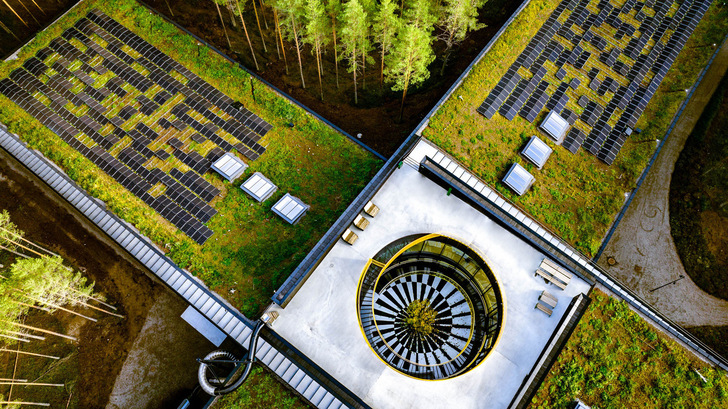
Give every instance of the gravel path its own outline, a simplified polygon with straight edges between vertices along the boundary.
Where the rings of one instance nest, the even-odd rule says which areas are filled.
[[[718,85],[728,66],[728,42],[725,42],[662,149],[650,171],[607,246],[599,262],[613,276],[621,281],[671,319],[683,326],[728,325],[728,302],[709,295],[696,286],[686,273],[678,255],[671,233],[669,219],[669,194],[672,171],[686,140]],[[684,278],[677,282],[655,290],[659,286],[678,279],[682,274]],[[613,257],[618,264],[610,267],[606,264],[609,257]]]

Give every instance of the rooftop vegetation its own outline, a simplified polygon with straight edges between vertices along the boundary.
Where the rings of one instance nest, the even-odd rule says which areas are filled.
[[[598,291],[591,294],[592,302],[532,401],[529,408],[571,408],[576,397],[595,408],[657,407],[672,408],[710,408],[725,407],[728,403],[728,379],[725,373],[711,367],[644,320],[624,302],[613,299]]]
[[[232,98],[241,102],[249,109],[274,126],[261,142],[268,149],[235,184],[231,184],[210,173],[205,177],[223,192],[212,204],[219,212],[207,225],[216,233],[205,245],[199,246],[40,123],[5,97],[0,95],[0,120],[32,147],[39,150],[59,166],[82,187],[98,198],[105,201],[113,212],[133,224],[162,248],[180,266],[188,269],[249,316],[255,316],[268,301],[270,296],[371,177],[381,163],[376,158],[337,132],[252,77],[245,71],[214,52],[133,0],[89,0],[81,3],[34,39],[20,51],[16,60],[0,63],[0,78],[3,78],[94,8],[100,9]],[[299,197],[312,208],[298,225],[291,226],[273,214],[270,207],[287,192]],[[265,203],[260,204],[246,196],[237,186],[254,171],[260,171],[279,186],[279,190]]]
[[[533,0],[527,5],[444,104],[432,117],[423,135],[458,159],[501,193],[586,254],[595,255],[607,230],[624,202],[626,193],[631,191],[655,150],[659,139],[663,138],[670,123],[686,95],[684,90],[691,88],[715,49],[712,45],[721,43],[728,30],[728,9],[714,2],[680,54],[636,126],[644,131],[639,134],[634,133],[625,144],[612,166],[607,166],[581,148],[575,155],[555,145],[547,137],[541,136],[555,149],[546,166],[540,171],[517,154],[531,135],[540,134],[537,127],[546,115],[544,111],[532,124],[518,115],[512,122],[497,114],[490,121],[475,111],[540,28],[541,24],[533,23],[545,21],[561,0]],[[512,162],[522,163],[537,179],[532,189],[520,198],[499,182]],[[547,62],[548,78],[554,75],[555,67]],[[566,106],[579,114],[580,110],[572,101]],[[589,84],[586,75],[579,74],[582,84]]]
[[[253,368],[249,377],[242,386],[233,392],[220,398],[212,408],[240,409],[255,408],[286,409],[302,409],[312,407],[297,395],[287,389],[282,383],[278,382],[261,367],[256,365]]]

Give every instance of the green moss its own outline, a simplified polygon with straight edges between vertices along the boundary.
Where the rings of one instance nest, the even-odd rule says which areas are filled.
[[[579,398],[589,406],[603,408],[652,407],[677,408],[681,407],[702,408],[726,407],[728,400],[725,390],[728,386],[728,379],[725,373],[711,367],[668,337],[657,332],[625,303],[611,298],[600,292],[595,292],[592,296],[592,302],[531,402],[528,408],[572,408],[574,398]]]
[[[256,365],[252,370],[250,376],[242,386],[231,394],[223,396],[215,403],[214,408],[237,409],[255,409],[259,408],[280,409],[302,409],[311,407],[306,402],[293,393],[286,389],[284,385],[278,382],[260,367]]]

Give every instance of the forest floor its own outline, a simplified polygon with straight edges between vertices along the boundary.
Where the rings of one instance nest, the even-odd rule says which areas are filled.
[[[107,297],[109,303],[117,307],[123,319],[87,310],[83,312],[96,318],[99,322],[92,322],[63,312],[30,314],[25,322],[78,337],[78,343],[61,338],[49,336],[44,340],[21,345],[19,349],[63,357],[58,361],[21,355],[17,361],[16,378],[39,382],[64,383],[65,388],[47,387],[14,387],[11,398],[51,403],[51,407],[67,408],[98,408],[107,406],[116,379],[135,345],[135,341],[143,332],[150,315],[177,323],[165,327],[166,337],[157,337],[156,345],[148,345],[147,353],[153,358],[160,347],[175,349],[174,344],[164,344],[165,340],[173,335],[181,347],[162,365],[157,365],[156,370],[164,372],[164,376],[146,376],[138,381],[150,388],[160,388],[155,398],[160,402],[165,398],[192,388],[196,382],[194,375],[197,366],[191,349],[186,355],[184,347],[206,341],[178,317],[186,304],[168,289],[149,278],[137,263],[111,243],[108,238],[21,165],[0,148],[0,208],[9,211],[12,222],[25,232],[27,238],[59,254],[71,265],[84,272],[88,279],[95,282],[95,291]],[[12,376],[16,362],[14,353],[1,353],[0,358],[0,377],[8,378]],[[4,251],[0,256],[0,263],[7,269],[13,259]],[[161,314],[157,310],[161,299],[167,307]],[[8,386],[1,386],[0,393],[8,397]],[[211,349],[210,345],[197,355],[202,356]],[[175,368],[171,377],[167,368]],[[139,407],[132,405],[118,407]]]
[[[36,35],[39,30],[51,22],[75,4],[81,0],[35,0],[32,2],[17,0],[3,0],[8,2],[0,8],[0,20],[12,33],[0,28],[0,58],[4,59],[22,44],[24,44]],[[19,15],[22,21],[12,13],[14,11]],[[12,7],[12,12],[6,5]],[[25,3],[27,3],[28,9],[25,8]]]
[[[392,92],[386,84],[380,86],[381,60],[375,50],[372,54],[374,61],[359,78],[359,105],[354,104],[353,78],[347,71],[345,63],[339,62],[339,77],[337,86],[335,58],[332,50],[323,55],[323,102],[321,98],[315,58],[307,46],[302,54],[303,75],[306,87],[301,87],[301,77],[295,51],[287,42],[285,52],[288,68],[276,50],[273,32],[273,14],[270,8],[258,12],[268,51],[264,53],[252,6],[243,14],[260,70],[256,70],[245,35],[237,19],[237,27],[231,27],[230,15],[224,9],[225,24],[233,48],[229,47],[216,10],[212,2],[196,0],[168,0],[170,9],[163,0],[148,0],[148,4],[220,50],[246,67],[353,136],[362,133],[361,141],[384,156],[390,156],[402,142],[415,128],[524,0],[489,0],[481,10],[480,22],[488,26],[472,33],[451,53],[444,74],[440,76],[442,47],[441,41],[434,44],[438,58],[430,65],[431,77],[420,86],[409,90],[405,104],[403,120],[399,122],[401,92]]]

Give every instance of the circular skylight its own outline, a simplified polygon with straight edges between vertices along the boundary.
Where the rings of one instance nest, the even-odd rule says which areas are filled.
[[[470,370],[482,362],[495,345],[503,322],[503,300],[494,275],[486,263],[474,250],[455,240],[441,235],[430,234],[406,237],[389,244],[371,259],[361,278],[357,301],[360,325],[372,350],[389,366],[400,373],[420,379],[437,380],[452,378]]]

